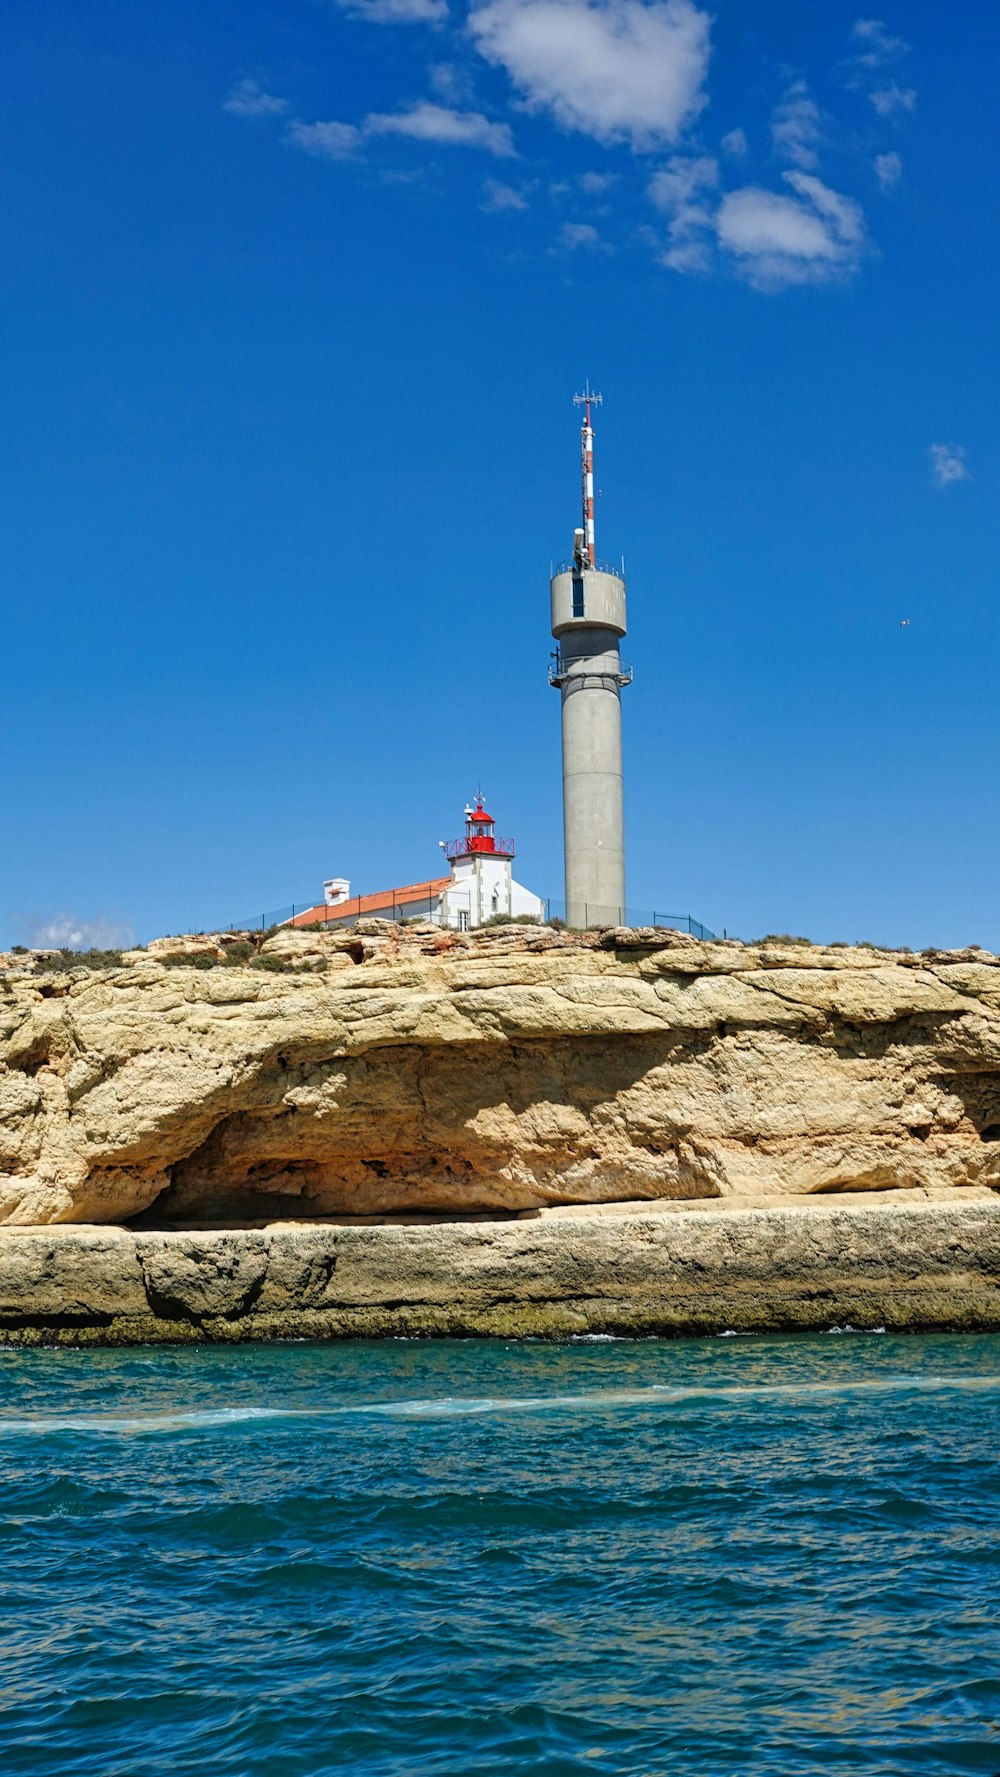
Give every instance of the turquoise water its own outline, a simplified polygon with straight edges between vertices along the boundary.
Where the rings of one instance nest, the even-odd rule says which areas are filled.
[[[454,1342],[0,1354],[0,1487],[4,1605],[0,1627],[0,1773],[159,1775],[408,1777],[628,1773],[633,1777],[1000,1772],[1000,1560],[996,1458],[1000,1428],[1000,1338],[845,1336],[544,1344]]]

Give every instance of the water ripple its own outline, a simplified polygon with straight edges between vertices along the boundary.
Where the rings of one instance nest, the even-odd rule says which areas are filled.
[[[0,1772],[65,1777],[273,1777],[527,1777],[616,1772],[633,1777],[906,1777],[1000,1772],[1000,1659],[995,1617],[1000,1546],[994,1465],[1000,1429],[1000,1339],[844,1337],[574,1343],[560,1346],[444,1342],[177,1351],[5,1353],[0,1373],[0,1544],[7,1608],[0,1620]]]
[[[761,1399],[801,1401],[807,1407],[820,1397],[964,1390],[1000,1390],[1000,1376],[907,1376],[710,1387],[677,1387],[659,1383],[642,1390],[605,1389],[570,1395],[461,1397],[390,1400],[322,1407],[282,1407],[236,1406],[123,1417],[100,1413],[0,1419],[0,1437],[78,1433],[90,1435],[164,1434],[253,1427],[283,1421],[309,1419],[317,1430],[346,1416],[388,1416],[406,1419],[429,1419],[519,1413],[601,1412],[616,1408],[667,1408],[680,1404],[719,1405]]]

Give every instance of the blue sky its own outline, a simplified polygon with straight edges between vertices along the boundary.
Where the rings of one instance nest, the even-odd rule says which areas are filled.
[[[992,214],[1000,14],[980,0],[878,12],[788,0],[480,0],[244,0],[8,0],[3,20],[0,303],[6,364],[0,421],[4,804],[0,944],[74,929],[86,940],[203,926],[309,897],[334,873],[364,892],[431,875],[477,784],[518,843],[518,877],[541,894],[562,894],[558,697],[546,685],[548,564],[566,554],[578,510],[576,390],[587,376],[605,393],[597,430],[598,553],[627,558],[634,685],[625,695],[629,899],[749,936],[772,930],[895,943],[999,943],[997,240]]]

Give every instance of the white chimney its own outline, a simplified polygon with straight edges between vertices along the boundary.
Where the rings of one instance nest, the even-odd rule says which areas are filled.
[[[332,907],[347,901],[350,895],[350,882],[346,879],[337,878],[324,881],[324,901],[326,905]]]

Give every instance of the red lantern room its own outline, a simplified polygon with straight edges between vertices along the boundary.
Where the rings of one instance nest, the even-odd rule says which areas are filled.
[[[482,795],[478,793],[475,807],[467,806],[465,812],[466,829],[464,838],[447,842],[444,849],[450,859],[486,854],[500,858],[513,858],[515,849],[513,840],[495,837],[495,824],[493,818],[484,807]]]

